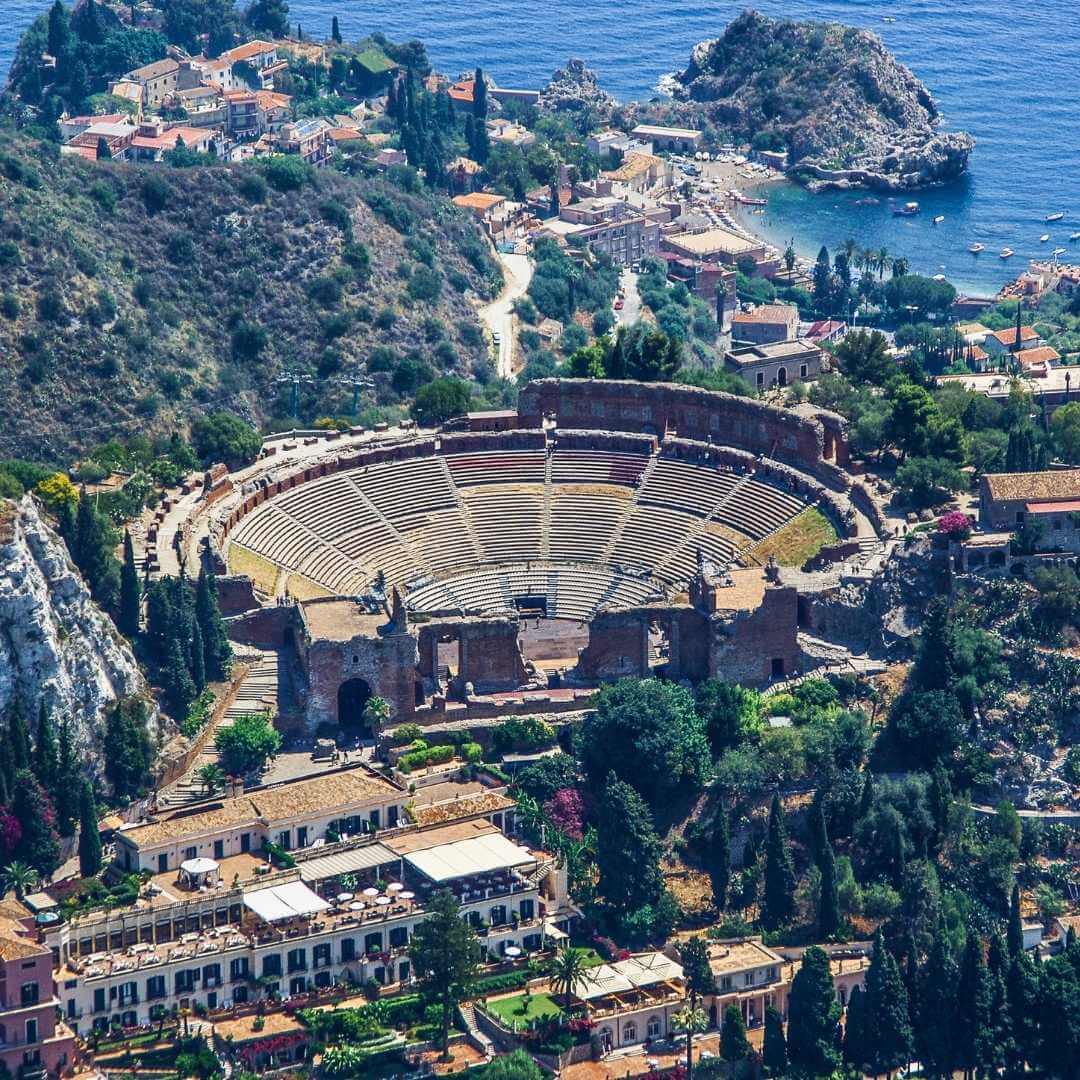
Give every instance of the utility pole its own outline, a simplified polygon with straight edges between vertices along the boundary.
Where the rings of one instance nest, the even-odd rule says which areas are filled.
[[[352,391],[352,409],[351,416],[358,416],[359,399],[361,390],[372,390],[375,384],[371,378],[359,372],[354,372],[332,379],[334,383],[351,387]]]
[[[315,382],[314,378],[304,372],[293,370],[284,372],[274,380],[278,383],[291,385],[291,411],[295,422],[299,422],[299,388],[302,383],[311,385]]]

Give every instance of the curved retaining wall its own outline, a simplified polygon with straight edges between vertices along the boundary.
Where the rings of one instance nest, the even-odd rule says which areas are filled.
[[[545,419],[554,418],[559,428],[629,431],[663,437],[667,432],[694,441],[737,447],[756,455],[762,454],[821,475],[832,485],[848,460],[846,434],[834,425],[765,404],[754,399],[677,384],[647,384],[629,381],[544,379],[527,384],[519,393],[518,410],[522,428],[540,428]]]

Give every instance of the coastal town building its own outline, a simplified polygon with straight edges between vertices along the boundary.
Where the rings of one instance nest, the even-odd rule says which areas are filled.
[[[1025,325],[1020,327],[1020,342],[1017,346],[1017,330],[1013,327],[989,333],[984,339],[982,344],[987,353],[993,358],[1002,357],[1018,351],[1036,348],[1044,344],[1043,340],[1033,326]]]
[[[669,183],[671,175],[671,165],[662,159],[653,155],[635,151],[625,155],[619,166],[602,174],[605,179],[622,186],[626,190],[640,194],[655,186]]]
[[[793,339],[761,345],[734,347],[725,354],[724,360],[725,366],[753,387],[760,390],[786,386],[796,381],[813,381],[824,371],[824,353],[818,346],[802,339]],[[738,337],[737,325],[733,330],[733,336]]]
[[[699,149],[704,136],[703,132],[691,129],[645,124],[638,124],[630,134],[639,140],[652,143],[655,150],[663,150],[684,153],[692,153]]]
[[[8,1076],[31,1080],[35,1077],[58,1076],[75,1062],[74,1032],[57,1014],[60,1005],[53,978],[53,955],[49,947],[40,941],[32,912],[20,901],[10,897],[0,900],[0,1066]]]
[[[841,320],[827,319],[812,322],[804,329],[798,335],[817,345],[830,344],[838,344],[848,332],[848,325]]]
[[[113,94],[118,81],[138,85],[141,90],[141,106],[145,109],[153,110],[160,106],[166,98],[177,90],[180,65],[177,60],[170,57],[137,68],[127,73],[122,79],[110,83],[109,90]]]
[[[660,242],[662,247],[684,257],[710,262],[718,262],[733,266],[742,258],[748,258],[758,262],[765,258],[766,252],[764,244],[760,241],[752,240],[726,229],[715,227],[696,232],[687,232],[674,235],[665,235]]]
[[[1080,551],[1080,468],[1027,473],[985,474],[980,479],[980,520],[986,528],[993,531],[1016,531],[1030,524],[1036,524],[1034,539],[1038,549]]]
[[[277,145],[281,152],[298,155],[302,160],[315,167],[321,167],[328,163],[334,151],[334,145],[330,135],[331,126],[328,121],[320,117],[314,117],[298,122],[290,122],[282,125],[277,134]]]
[[[611,196],[598,196],[561,206],[559,219],[546,221],[540,232],[563,242],[580,244],[595,252],[603,252],[620,265],[627,266],[657,252],[660,241],[659,226],[622,200]]]
[[[746,310],[734,312],[732,323],[732,331],[733,341],[761,345],[772,344],[791,340],[796,337],[799,324],[799,313],[796,305],[782,304],[765,304]]]

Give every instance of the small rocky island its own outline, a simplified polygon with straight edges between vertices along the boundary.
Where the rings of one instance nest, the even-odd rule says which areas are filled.
[[[890,54],[876,34],[840,24],[774,19],[749,10],[733,21],[719,38],[703,42],[694,48],[689,66],[673,80],[673,92],[687,116],[692,113],[759,146],[786,150],[793,175],[814,189],[864,187],[892,190],[912,189],[947,182],[964,173],[975,140],[968,133],[940,131],[941,116],[925,84]]]

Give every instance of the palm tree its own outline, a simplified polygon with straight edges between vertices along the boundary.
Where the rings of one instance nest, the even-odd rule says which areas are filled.
[[[563,997],[567,1004],[578,988],[586,979],[586,953],[584,949],[571,946],[567,946],[560,949],[553,961],[550,979],[551,989]]]
[[[195,777],[203,786],[204,791],[207,795],[211,795],[225,783],[226,776],[223,770],[216,763],[208,762],[196,770]]]
[[[875,265],[876,257],[875,253],[869,249],[860,249],[857,253],[855,258],[856,264],[864,274]]]
[[[883,245],[876,254],[876,263],[879,276],[879,281],[883,277],[885,270],[889,265],[890,255],[888,249]]]
[[[909,261],[903,257],[897,257],[892,260],[892,277],[900,277],[906,275],[909,269]]]
[[[5,896],[8,891],[14,891],[17,898],[21,900],[26,894],[37,887],[39,880],[38,872],[26,863],[18,861],[13,861],[5,866],[2,873],[2,878]]]
[[[701,1008],[686,1006],[672,1017],[674,1030],[686,1033],[686,1074],[687,1080],[692,1080],[692,1041],[693,1035],[705,1032],[708,1028],[708,1017]]]
[[[858,248],[856,241],[849,237],[842,245],[843,250],[849,263],[854,262]]]
[[[378,696],[374,696],[369,699],[363,711],[363,722],[370,727],[373,734],[377,735],[390,718],[391,710],[389,703],[383,698]]]

